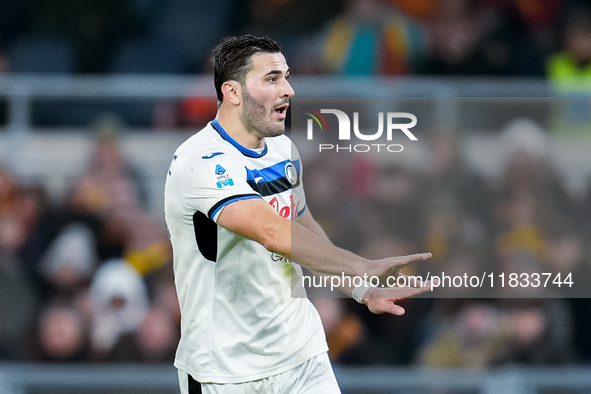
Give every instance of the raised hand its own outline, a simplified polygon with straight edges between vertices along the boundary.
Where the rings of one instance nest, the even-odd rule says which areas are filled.
[[[428,282],[424,282],[421,287],[393,287],[389,288],[371,287],[366,293],[363,298],[363,302],[373,314],[377,314],[388,313],[400,316],[404,314],[405,312],[404,308],[396,304],[398,300],[411,297],[432,290],[431,283],[430,281]]]
[[[416,261],[425,260],[433,256],[431,253],[421,253],[405,256],[391,257],[373,261],[369,269],[372,273],[368,273],[368,276],[376,276],[380,279],[380,283],[386,283],[387,278],[390,276],[398,277],[400,269],[411,264]]]

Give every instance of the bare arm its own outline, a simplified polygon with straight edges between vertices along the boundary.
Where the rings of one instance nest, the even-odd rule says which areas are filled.
[[[219,225],[237,234],[258,242],[268,250],[279,254],[297,262],[301,265],[316,273],[325,275],[374,276],[381,278],[397,273],[399,269],[408,265],[417,260],[425,260],[431,257],[431,253],[421,253],[408,256],[394,257],[373,261],[365,259],[355,254],[335,246],[320,237],[327,237],[317,224],[310,223],[313,229],[320,232],[320,236],[301,224],[281,217],[271,206],[261,199],[250,199],[237,201],[227,205],[223,210],[218,218]],[[397,300],[427,291],[429,287],[425,286],[418,288],[401,288],[383,289],[373,288],[367,291],[364,301],[373,297],[389,297],[389,303],[380,301],[378,306],[367,305],[373,313],[381,313],[388,312],[396,314],[403,314],[404,310],[393,303]]]
[[[312,231],[299,223],[281,217],[268,203],[261,199],[250,199],[237,201],[226,206],[218,217],[218,224],[235,233],[258,242],[268,250],[282,255],[297,262],[308,269],[323,274],[338,275],[363,276],[364,273],[370,273],[374,265],[370,261],[345,250],[338,248],[327,242]]]
[[[395,304],[397,300],[410,297],[430,290],[430,285],[426,283],[423,287],[415,288],[370,288],[363,298],[363,302],[371,312],[376,314],[389,313],[396,315],[403,315],[405,312],[404,308]],[[332,244],[330,240],[320,225],[316,222],[308,209],[296,220],[328,243]],[[354,287],[350,286],[340,286],[339,290],[351,297]],[[310,271],[319,276],[325,276],[325,275],[312,270]]]
[[[430,253],[420,254],[370,261],[345,250],[333,246],[324,232],[308,211],[303,214],[296,222],[280,217],[273,208],[262,199],[239,200],[226,206],[218,217],[218,224],[235,233],[260,243],[268,250],[292,259],[318,275],[342,275],[361,276],[365,275],[382,277],[396,273],[400,268],[417,260],[424,260],[430,257]],[[397,315],[404,315],[404,309],[396,304],[397,300],[415,295],[429,290],[429,285],[417,288],[371,288],[365,294],[363,301],[373,313],[391,313]],[[346,294],[351,295],[352,288],[342,288]]]
[[[238,200],[227,205],[219,215],[217,223],[223,227],[237,234],[260,243],[268,250],[282,255],[297,262],[301,265],[320,274],[358,276],[376,276],[380,278],[384,278],[395,273],[401,268],[418,260],[425,260],[430,257],[431,253],[425,253],[370,261],[347,251],[334,246],[320,237],[312,231],[299,223],[283,218],[267,203],[261,199]]]

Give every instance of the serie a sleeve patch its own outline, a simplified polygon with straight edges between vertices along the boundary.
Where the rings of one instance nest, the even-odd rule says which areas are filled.
[[[212,172],[217,188],[222,188],[227,187],[234,186],[234,182],[230,173],[222,164],[217,164],[213,165],[209,165]]]

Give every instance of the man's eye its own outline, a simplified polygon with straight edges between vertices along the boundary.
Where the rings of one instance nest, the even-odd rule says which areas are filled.
[[[270,77],[269,76],[268,80],[273,82],[277,80],[278,79],[274,76]]]

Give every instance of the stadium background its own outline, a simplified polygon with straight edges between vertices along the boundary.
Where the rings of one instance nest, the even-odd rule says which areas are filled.
[[[320,2],[305,0],[78,0],[3,0],[0,19],[0,393],[175,393],[177,379],[171,366],[178,335],[179,315],[162,212],[162,193],[167,164],[176,146],[215,115],[216,105],[208,53],[222,37],[232,34],[266,34],[281,42],[292,71],[294,88],[299,96],[399,96],[422,96],[429,104],[430,124],[421,128],[421,151],[410,160],[384,160],[369,156],[306,155],[305,185],[310,209],[336,243],[370,258],[428,250],[434,253],[433,263],[460,270],[477,264],[567,270],[588,276],[591,223],[590,163],[591,15],[584,0],[332,0]],[[344,392],[509,393],[590,392],[591,304],[588,299],[406,300],[406,317],[374,316],[352,300],[317,299],[331,349],[330,354]],[[460,102],[455,97],[490,97]]]

